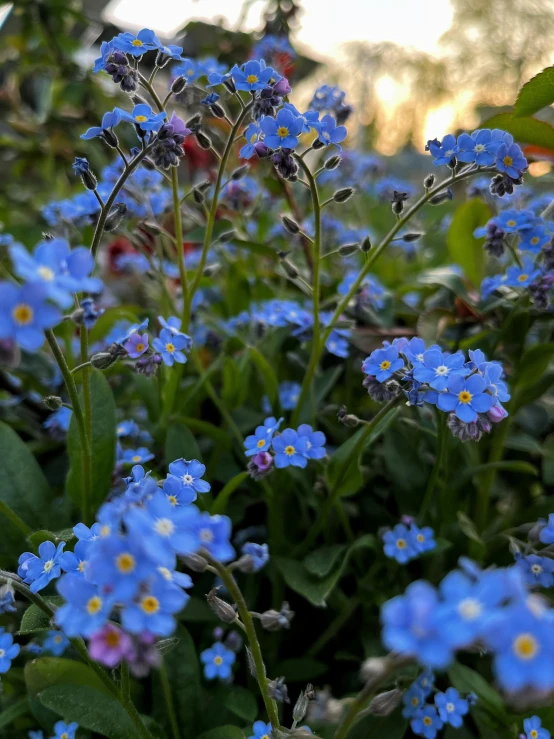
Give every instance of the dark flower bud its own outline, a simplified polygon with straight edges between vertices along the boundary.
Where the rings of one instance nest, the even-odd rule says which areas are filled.
[[[96,177],[92,171],[87,171],[81,176],[81,180],[86,189],[94,192],[97,188],[98,182]]]
[[[150,377],[156,374],[158,368],[162,362],[161,354],[155,353],[148,355],[144,355],[137,360],[133,366],[135,371],[139,374]]]
[[[221,599],[217,595],[218,589],[212,589],[206,596],[207,603],[216,616],[225,623],[233,623],[236,621],[237,615],[235,610],[232,605]]]
[[[236,233],[235,229],[231,229],[220,234],[217,240],[225,243],[226,242],[231,240],[236,237]]]
[[[282,703],[289,703],[288,690],[285,681],[285,677],[280,677],[275,680],[268,681],[268,685],[270,696],[276,701]]]
[[[360,248],[363,253],[367,253],[370,251],[371,247],[372,246],[370,237],[367,234],[362,241],[360,247]]]
[[[236,87],[234,81],[231,77],[226,77],[223,81],[223,83],[227,90],[233,95],[236,91]]]
[[[135,94],[131,96],[131,99],[134,105],[145,104],[147,104],[147,101],[139,95]]]
[[[212,145],[212,141],[207,135],[200,131],[196,131],[195,134],[198,143],[200,147],[205,150],[209,150]]]
[[[100,352],[93,355],[90,360],[91,365],[96,368],[103,370],[108,368],[116,362],[118,357],[110,352]]]
[[[181,558],[183,562],[186,567],[194,572],[203,573],[208,565],[207,560],[203,557],[197,554],[190,554],[182,557]]]
[[[281,215],[281,218],[283,225],[288,232],[294,235],[298,234],[300,230],[300,226],[293,219],[286,215]]]
[[[333,155],[327,159],[324,163],[324,168],[329,171],[336,169],[340,165],[341,161],[341,157],[338,155]]]
[[[179,94],[183,92],[187,84],[187,80],[185,76],[179,76],[172,82],[170,90],[174,94]]]
[[[201,191],[197,188],[193,188],[192,193],[193,199],[196,204],[200,205],[205,202],[205,197]]]
[[[501,228],[491,221],[486,225],[486,233],[484,247],[487,252],[496,257],[501,257],[504,253],[506,245],[505,239],[506,235],[502,228]]]
[[[353,111],[353,106],[343,103],[334,111],[338,126],[339,125],[343,125],[348,119]]]
[[[317,150],[318,150],[324,147],[326,145],[318,138],[313,141],[311,145],[312,149]]]
[[[156,53],[155,66],[159,68],[164,68],[168,64],[172,57],[166,55],[160,50]]]
[[[397,688],[396,688],[375,696],[370,703],[369,708],[370,713],[376,716],[383,717],[390,715],[400,704],[403,695],[403,691]]]
[[[57,410],[62,407],[62,399],[57,396],[47,396],[43,398],[44,405],[49,409],[53,411]]]
[[[409,233],[405,234],[401,237],[404,242],[408,243],[412,243],[418,241],[425,234],[421,233],[417,233],[415,232],[413,233]]]
[[[293,720],[297,723],[303,720],[307,712],[309,703],[314,694],[313,685],[308,684],[305,691],[301,692],[297,700],[292,713]]]
[[[334,202],[343,203],[350,199],[354,192],[354,189],[351,187],[347,187],[338,190],[334,193],[332,197]]]
[[[436,179],[435,174],[431,173],[424,178],[423,185],[426,190],[430,189],[433,185]]]
[[[249,166],[250,165],[246,164],[239,167],[233,171],[231,175],[231,179],[237,181],[243,178],[247,173],[249,169]]]
[[[225,112],[223,108],[217,103],[215,103],[210,106],[210,109],[212,113],[216,118],[221,118],[219,119],[225,118]]]
[[[142,129],[139,124],[135,124],[134,126],[136,135],[141,140],[143,140],[147,138],[149,134],[149,132]]]
[[[290,149],[282,149],[272,155],[272,161],[278,173],[283,179],[292,180],[293,177],[297,176],[298,170],[298,165],[293,157]]]
[[[267,158],[271,153],[271,151],[263,142],[259,141],[254,145],[254,150],[258,158]]]
[[[247,469],[251,477],[255,480],[262,479],[272,472],[274,460],[272,455],[267,452],[260,452],[253,456],[248,463]]]
[[[454,171],[457,165],[457,161],[455,156],[454,156],[448,161],[447,166]]]
[[[359,425],[360,421],[358,417],[352,414],[348,414],[346,406],[341,406],[337,414],[337,418],[339,422],[348,427],[354,428]]]
[[[110,129],[103,129],[102,137],[107,145],[112,148],[116,148],[119,146],[119,142],[118,138],[114,132]]]
[[[121,203],[115,203],[113,207],[109,213],[106,219],[104,229],[108,232],[114,231],[119,225],[125,215],[127,211],[127,204],[119,202]]]
[[[297,268],[290,262],[286,258],[281,259],[281,264],[285,272],[290,279],[295,279],[299,276],[299,272]]]
[[[237,653],[242,649],[243,644],[243,640],[239,633],[235,631],[231,631],[227,636],[224,643],[227,648]]]
[[[185,125],[192,133],[196,133],[200,129],[202,122],[202,117],[201,113],[197,113],[186,121]]]
[[[346,244],[339,246],[338,250],[339,256],[349,256],[355,253],[360,250],[360,245],[352,243],[353,244]]]
[[[490,422],[484,423],[480,415],[475,422],[466,423],[462,421],[452,412],[448,417],[447,424],[452,434],[462,442],[470,441],[479,441],[484,433],[489,433],[491,429]]]
[[[206,277],[211,277],[217,273],[221,268],[221,265],[218,263],[214,263],[214,264],[206,266],[203,270],[202,274]]]
[[[403,211],[404,207],[404,205],[402,201],[392,201],[391,205],[393,213],[398,216],[400,216]]]
[[[429,200],[429,204],[434,206],[439,205],[448,200],[453,200],[453,194],[452,189],[448,188],[438,193]]]
[[[197,185],[196,184],[196,189],[203,193],[207,191],[211,186],[211,184],[210,180],[205,180]]]
[[[126,73],[122,78],[120,84],[122,91],[129,93],[133,92],[137,90],[139,86],[139,78],[138,71],[131,68],[127,68]]]
[[[400,387],[396,381],[392,380],[388,382],[381,383],[372,376],[368,375],[364,380],[362,384],[367,390],[371,398],[377,402],[387,402],[395,397],[398,393]]]

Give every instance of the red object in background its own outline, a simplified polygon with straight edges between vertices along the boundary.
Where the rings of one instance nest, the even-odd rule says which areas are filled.
[[[121,274],[122,271],[117,267],[117,259],[124,254],[137,253],[137,251],[126,237],[118,237],[108,245],[108,269],[113,274]]]
[[[527,145],[522,147],[523,152],[526,158],[535,161],[546,161],[554,163],[554,150],[547,148],[540,147],[532,145]]]
[[[214,157],[212,153],[201,148],[196,141],[195,136],[188,136],[185,140],[182,146],[185,153],[186,159],[189,167],[194,170],[199,169],[208,170],[213,161]]]

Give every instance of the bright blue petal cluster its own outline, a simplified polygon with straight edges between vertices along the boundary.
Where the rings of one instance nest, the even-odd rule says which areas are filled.
[[[387,531],[383,534],[384,552],[387,557],[393,558],[402,565],[409,561],[418,557],[422,554],[435,548],[436,544],[433,530],[429,527],[420,528],[415,523],[411,522],[408,526],[402,523],[397,525],[391,530]]]

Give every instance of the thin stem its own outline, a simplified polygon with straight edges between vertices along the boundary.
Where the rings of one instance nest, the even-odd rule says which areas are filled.
[[[75,367],[71,370],[71,374],[74,374],[88,366],[91,366],[91,361],[87,361]]]
[[[159,671],[160,679],[168,716],[170,722],[173,739],[180,739],[179,725],[176,713],[169,679],[165,662],[162,660]]]
[[[179,261],[179,271],[184,305],[188,304],[189,288],[185,259],[181,210],[181,203],[179,195],[178,172],[176,167],[172,167],[171,172],[172,190],[174,213],[175,235],[175,239],[177,251],[177,257]]]
[[[271,697],[268,684],[265,666],[253,619],[238,585],[234,577],[225,566],[216,560],[207,557],[213,568],[217,571],[237,606],[240,618],[244,625],[256,670],[256,677],[265,707],[273,729],[280,729],[280,724],[276,705]]]
[[[93,191],[93,192],[101,207],[102,208],[104,208],[104,202],[102,198],[95,188]]]
[[[92,459],[87,434],[86,424],[76,386],[63,354],[51,329],[45,331],[45,335],[59,368],[71,400],[76,421],[82,453],[82,498],[81,505],[84,522],[90,521],[89,508],[92,489]]]
[[[438,430],[437,441],[437,448],[434,465],[430,475],[419,513],[420,523],[422,523],[430,507],[441,469],[443,467],[446,448],[447,432],[447,415],[437,411],[437,426]]]

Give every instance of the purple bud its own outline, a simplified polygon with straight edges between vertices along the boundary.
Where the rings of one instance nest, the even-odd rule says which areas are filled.
[[[283,78],[273,86],[274,93],[280,96],[288,95],[293,91],[287,79],[283,77]]]
[[[508,414],[506,410],[500,405],[495,405],[487,412],[488,419],[493,423],[497,423],[501,422],[505,418],[506,418]]]

